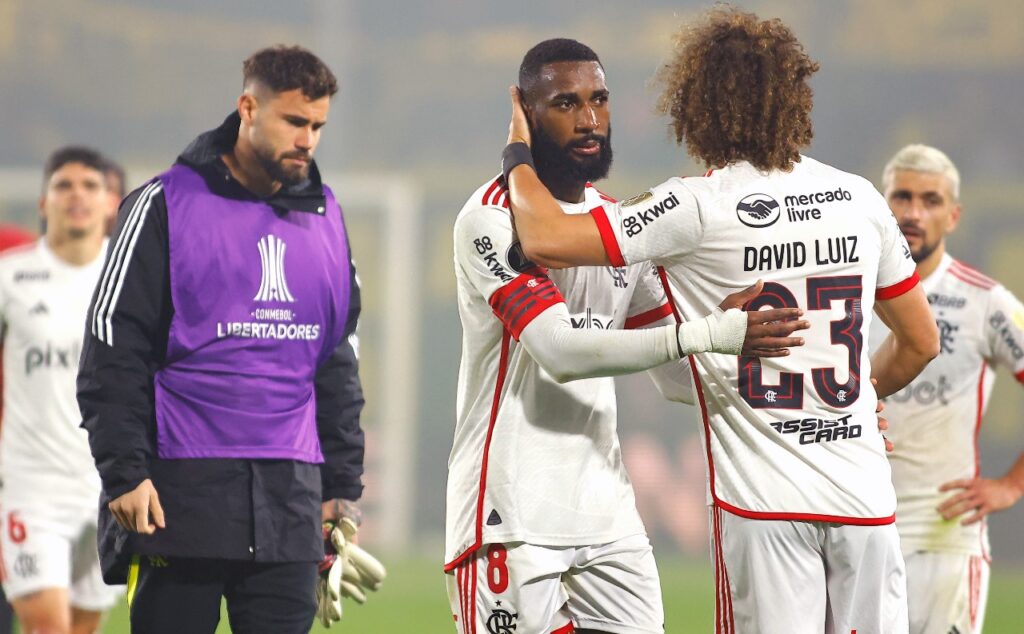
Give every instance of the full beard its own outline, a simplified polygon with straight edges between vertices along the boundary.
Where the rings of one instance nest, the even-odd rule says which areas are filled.
[[[613,159],[610,127],[606,136],[592,135],[564,146],[560,145],[539,126],[530,131],[533,135],[532,154],[538,175],[542,182],[575,184],[579,185],[600,180],[606,177],[610,169]],[[600,151],[592,157],[582,157],[572,154],[572,149],[580,143],[595,139],[600,145]]]
[[[284,167],[283,161],[288,158],[306,157],[293,152],[285,153],[278,157],[273,156],[272,152],[266,152],[257,148],[254,154],[265,171],[274,181],[281,182],[283,186],[288,187],[299,185],[308,179],[309,162],[300,167],[289,170]]]

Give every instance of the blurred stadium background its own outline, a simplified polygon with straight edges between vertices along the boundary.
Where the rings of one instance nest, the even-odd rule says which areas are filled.
[[[542,0],[410,3],[349,0],[0,0],[0,220],[34,229],[42,161],[59,144],[91,144],[127,166],[131,188],[169,164],[197,133],[214,127],[231,109],[239,91],[241,60],[260,47],[276,43],[301,43],[325,58],[342,83],[316,157],[346,210],[365,297],[361,332],[368,443],[364,543],[382,552],[393,573],[384,591],[364,607],[349,606],[342,632],[451,632],[441,572],[446,460],[451,441],[460,337],[451,260],[451,222],[472,189],[496,172],[509,112],[506,93],[525,50],[544,37],[571,36],[588,43],[603,57],[612,94],[616,166],[602,189],[623,198],[672,174],[695,174],[703,171],[670,142],[664,121],[653,115],[650,79],[670,48],[672,31],[706,3],[691,0],[548,2]],[[951,241],[951,252],[1024,295],[1023,243],[1024,159],[1024,7],[1016,0],[766,0],[736,3],[762,15],[783,17],[823,66],[816,79],[815,141],[808,154],[878,182],[885,160],[905,143],[921,141],[946,149],[962,172],[963,224]],[[626,460],[664,573],[669,632],[709,631],[713,610],[703,497],[704,473],[693,410],[664,406],[643,376],[620,380],[620,428]],[[1024,632],[1024,504],[991,521],[995,572],[987,632]],[[1005,371],[999,381],[980,436],[984,475],[1001,475],[1024,446],[1024,392]],[[127,632],[124,609],[111,616],[106,632]]]

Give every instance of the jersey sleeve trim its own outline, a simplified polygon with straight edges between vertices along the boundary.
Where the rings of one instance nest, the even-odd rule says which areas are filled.
[[[916,270],[911,276],[898,283],[885,287],[880,287],[876,289],[875,300],[889,300],[900,296],[911,290],[920,282],[920,278]]]
[[[627,266],[621,252],[617,239],[609,221],[606,210],[602,205],[591,210],[590,213],[596,224],[603,244],[610,263],[614,266],[618,267]]]
[[[624,323],[624,329],[634,329],[641,328],[669,316],[673,316],[673,308],[667,301],[666,303],[658,307],[627,318]]]
[[[531,321],[548,308],[565,301],[558,289],[541,268],[533,267],[493,293],[489,302],[496,316],[500,319],[517,342],[521,333]]]

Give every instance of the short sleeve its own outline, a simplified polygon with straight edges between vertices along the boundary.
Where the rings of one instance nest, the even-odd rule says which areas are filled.
[[[626,319],[624,325],[625,329],[645,328],[660,324],[662,320],[672,316],[672,309],[657,269],[654,265],[643,265],[643,270],[634,284]]]
[[[704,231],[703,221],[696,198],[681,178],[674,178],[646,192],[617,203],[608,203],[590,211],[597,226],[610,263],[616,267],[650,260],[656,262],[661,260],[685,255],[695,251],[700,242]]]
[[[909,247],[896,219],[887,206],[881,225],[881,249],[876,288],[876,300],[886,300],[901,296],[920,282]],[[885,201],[879,196],[882,205]]]
[[[508,211],[497,207],[481,207],[465,213],[457,220],[454,234],[456,261],[468,282],[489,304],[496,315],[516,340],[531,321],[549,307],[564,302],[563,297],[544,269],[527,260],[512,228],[511,218]]]
[[[991,290],[991,296],[984,326],[986,343],[988,348],[986,357],[993,363],[1009,369],[1019,381],[1024,382],[1024,305],[1009,291],[999,284]]]

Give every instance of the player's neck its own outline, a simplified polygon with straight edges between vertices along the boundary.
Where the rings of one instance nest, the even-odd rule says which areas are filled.
[[[281,188],[281,183],[273,179],[261,165],[251,145],[246,142],[240,133],[232,152],[226,153],[221,157],[232,176],[246,189],[261,197],[266,197],[273,194]]]
[[[543,183],[557,200],[568,203],[579,203],[584,201],[585,197],[586,182],[559,182],[551,179],[551,183],[542,179]]]
[[[97,231],[92,234],[82,236],[58,235],[52,232],[47,232],[44,239],[47,247],[54,256],[63,262],[72,266],[82,266],[92,263],[100,254],[104,238],[102,231]]]
[[[918,275],[921,279],[925,279],[937,269],[941,262],[946,252],[944,240],[935,248],[935,250],[915,266]]]

